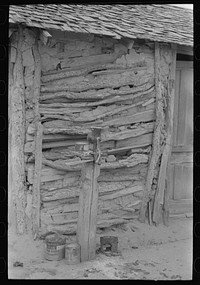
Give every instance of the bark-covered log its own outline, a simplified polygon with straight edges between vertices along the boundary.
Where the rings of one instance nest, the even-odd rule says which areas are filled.
[[[123,76],[123,73],[134,72],[134,74],[137,74],[138,72],[142,72],[147,70],[146,66],[141,68],[139,67],[136,68],[117,69],[115,69],[109,70],[97,72],[95,74],[94,72],[84,76],[74,76],[66,78],[66,77],[62,79],[58,79],[53,81],[48,82],[45,84],[42,85],[48,87],[53,87],[53,85],[60,86],[64,84],[65,85],[70,84],[68,85],[75,84],[76,84],[82,81],[88,81],[93,79],[94,78],[98,78],[99,76],[103,77],[102,76],[108,75],[106,76],[121,74],[119,75]]]
[[[122,140],[127,139],[132,137],[136,137],[153,131],[154,125],[154,123],[145,123],[147,124],[142,124],[135,128],[131,129],[131,128],[124,131],[116,132],[117,133],[108,132],[103,136],[102,141],[111,140]]]
[[[60,141],[48,142],[44,142],[42,145],[42,149],[58,148],[59,147],[66,147],[75,145],[78,142],[86,142],[86,140],[67,140],[65,141]]]
[[[74,126],[70,127],[71,126],[61,127],[55,127],[51,126],[53,127],[44,128],[44,134],[60,134],[58,133],[63,134],[82,135],[86,135],[90,133],[90,129],[88,128],[83,128],[78,126]]]
[[[99,199],[102,200],[108,200],[115,199],[119,197],[125,196],[131,194],[132,194],[139,191],[143,191],[144,188],[143,185],[134,185],[136,186],[128,187],[126,188],[111,194],[101,196],[101,194]]]
[[[125,52],[121,51],[118,51],[120,52],[109,54],[105,54],[90,56],[81,57],[77,58],[63,60],[61,63],[61,67],[64,68],[68,68],[73,67],[82,68],[80,67],[95,65],[112,63],[113,62]]]
[[[43,135],[43,142],[61,141],[64,140],[77,140],[77,139],[79,140],[86,139],[86,136],[82,135],[83,136],[79,135],[70,135],[60,134],[56,134],[52,135],[50,134],[48,135]],[[30,137],[34,138],[33,136]]]
[[[62,101],[63,100],[64,100],[81,101],[87,101],[83,104],[89,103],[94,105],[88,105],[91,106],[95,105],[94,106],[98,105],[98,102],[103,102],[99,100],[110,100],[112,99],[108,97],[111,97],[123,95],[129,95],[133,94],[138,95],[135,93],[142,92],[149,92],[153,91],[154,80],[150,78],[147,82],[145,81],[139,85],[133,87],[133,85],[129,86],[130,85],[124,85],[119,87],[119,89],[105,88],[102,90],[91,90],[80,92],[76,92],[60,91],[52,92],[44,93],[46,92],[41,93],[40,100],[46,103],[45,99],[46,100],[53,99],[55,100],[63,97]],[[73,103],[73,104],[77,104],[77,108],[79,105],[83,103],[78,102],[77,103]],[[86,102],[88,101],[96,101],[94,102]]]
[[[10,105],[9,108],[10,119],[9,124],[10,135],[9,142],[9,146],[10,160],[11,164],[9,165],[10,171],[10,177],[11,177],[9,185],[10,187],[9,192],[12,197],[12,206],[15,210],[15,219],[14,224],[15,224],[17,233],[23,234],[25,230],[25,176],[24,153],[25,131],[25,101],[24,103],[25,90],[23,73],[22,58],[22,52],[21,50],[23,42],[23,30],[21,25],[18,30],[18,36],[17,49],[16,60],[13,71],[13,81],[12,85],[10,89],[9,100]]]
[[[143,163],[147,163],[148,159],[148,156],[145,154],[132,154],[131,156],[126,159],[121,160],[113,162],[102,163],[101,165],[101,169],[119,168],[126,167],[132,167],[138,164]],[[83,160],[72,163],[68,163],[62,160],[60,160],[52,162],[46,159],[43,159],[43,164],[62,171],[66,170],[67,171],[71,171],[80,170],[82,166],[80,165],[93,160]]]
[[[122,102],[128,100],[132,100],[141,96],[147,95],[148,94],[152,94],[153,97],[154,95],[154,87],[150,87],[153,85],[149,84],[144,84],[146,85],[139,86],[134,88],[134,89],[129,87],[129,85],[126,91],[118,90],[113,90],[107,91],[107,96],[110,97],[111,95],[111,98],[103,99],[101,101],[89,102],[75,103],[77,102],[71,103],[51,103],[47,104],[45,100],[45,104],[43,103],[40,104],[41,108],[76,108],[89,107],[93,107],[108,104],[119,102]],[[78,93],[77,96],[80,97],[80,93]],[[44,98],[45,97],[40,98],[43,100]],[[91,95],[89,98],[91,99]],[[82,99],[84,98],[80,98],[80,100]],[[97,99],[99,99],[98,96]],[[96,95],[97,96],[98,92]]]
[[[141,222],[145,222],[145,217],[149,195],[151,191],[152,183],[154,177],[155,171],[161,152],[161,132],[163,128],[164,123],[163,102],[163,94],[161,72],[161,62],[160,47],[159,43],[155,43],[155,79],[156,101],[156,117],[155,128],[153,138],[152,153],[150,161],[149,166],[144,193],[141,205],[139,219]]]
[[[50,181],[42,182],[41,185],[41,191],[52,191],[60,189],[67,187],[79,187],[80,181],[80,175],[76,175],[72,177],[61,178],[63,179],[58,179],[54,181]]]
[[[106,62],[105,64],[102,64],[102,61],[100,64],[96,65],[90,65],[86,67],[81,67],[73,68],[75,67],[69,68],[64,68],[60,70],[51,71],[45,72],[43,72],[42,81],[44,83],[65,78],[67,78],[75,76],[79,76],[83,75],[84,76],[90,73],[100,70],[109,70],[110,72],[114,72],[119,70],[125,70],[128,68],[126,67],[122,67],[121,65],[117,64],[110,64]],[[146,68],[144,61],[142,61],[135,64],[132,64],[132,68],[135,68],[136,70],[139,68]]]
[[[84,107],[73,108],[72,106],[69,108],[54,108],[40,107],[39,110],[40,114],[45,114],[43,115],[50,114],[57,114],[66,115],[70,115],[74,113],[81,113],[83,112],[92,110],[92,108]]]
[[[133,146],[137,147],[151,145],[152,143],[152,141],[153,133],[146,133],[148,134],[143,134],[143,135],[131,138],[129,138],[122,140],[117,141],[116,145],[116,149],[122,148],[124,147],[128,147],[129,149],[133,148]]]
[[[154,202],[153,217],[153,221],[158,225],[162,219],[162,214],[164,209],[163,220],[165,224],[168,224],[169,211],[169,207],[168,203],[169,199],[169,186],[167,190],[166,182],[167,176],[167,167],[170,163],[170,159],[172,144],[173,125],[174,111],[174,102],[175,82],[176,60],[176,50],[172,48],[170,52],[171,58],[171,68],[169,72],[169,79],[167,91],[168,97],[167,95],[166,118],[166,141],[162,155],[161,160],[160,169],[158,179],[158,184]]]
[[[155,120],[155,111],[153,110],[148,110],[143,112],[134,114],[133,115],[125,116],[122,118],[118,118],[105,121],[102,125],[105,127],[108,126],[121,126],[125,125],[130,124],[141,122],[146,122]]]
[[[139,106],[146,102],[146,100],[140,100],[142,101],[128,105],[117,107],[119,106],[114,104],[107,107],[102,107],[100,106],[95,109],[96,110],[81,113],[79,117],[75,117],[71,119],[76,123],[77,122],[86,122],[93,121],[104,118],[108,116],[112,116],[116,114],[121,114],[121,112],[126,111],[127,111],[130,109],[134,109],[134,107]],[[131,110],[131,114],[133,111],[134,110]]]
[[[55,168],[44,166],[43,166],[41,174],[41,182],[52,181],[58,180],[61,179],[67,179],[74,176],[79,175],[77,171],[76,172],[70,171],[71,172],[67,172],[64,170],[59,170]],[[34,170],[34,164],[30,164],[27,168],[27,178],[29,183],[32,184],[33,184]]]
[[[33,207],[32,211],[32,215],[33,235],[38,234],[40,225],[40,184],[41,180],[42,160],[42,132],[43,128],[40,122],[38,122],[37,127],[37,131],[35,143],[36,147],[35,152],[35,161],[34,178],[33,182],[32,207]]]
[[[141,71],[136,72],[138,73],[136,75],[134,71],[130,72],[125,72],[122,76],[117,74],[108,76],[105,75],[99,76],[88,82],[84,81],[80,82],[76,87],[74,84],[64,84],[61,86],[56,86],[48,87],[44,86],[41,88],[41,92],[47,92],[45,93],[51,92],[68,91],[75,92],[79,92],[86,91],[92,89],[113,88],[118,88],[125,85],[129,85],[138,86],[147,83],[152,80],[153,76],[153,74],[148,74],[148,73],[141,70]]]

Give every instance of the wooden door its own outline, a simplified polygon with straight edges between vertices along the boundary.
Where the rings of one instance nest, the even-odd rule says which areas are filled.
[[[192,212],[193,181],[193,111],[193,62],[189,61],[177,61],[176,74],[175,100],[174,113],[173,139],[173,143],[170,167],[168,175],[168,185],[170,193],[170,214],[183,214]]]

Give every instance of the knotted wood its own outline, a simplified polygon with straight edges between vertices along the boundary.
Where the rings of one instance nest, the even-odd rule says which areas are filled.
[[[36,124],[35,150],[35,167],[34,174],[32,204],[32,232],[35,238],[38,234],[40,225],[40,183],[41,179],[42,161],[42,145],[43,127],[40,121],[39,106],[40,85],[41,77],[41,62],[40,55],[38,49],[38,45],[37,41],[36,41],[33,47],[33,53],[35,61],[34,85],[34,94],[33,92],[34,98],[35,107],[34,109]]]
[[[12,86],[10,87],[9,94],[9,157],[10,167],[9,174],[9,195],[11,195],[12,205],[11,207],[14,207],[15,219],[14,223],[16,226],[16,230],[18,234],[23,234],[25,230],[25,176],[24,153],[25,129],[25,103],[24,96],[25,92],[23,72],[22,58],[22,54],[21,50],[23,42],[23,30],[20,25],[18,31],[17,48],[16,59],[13,71],[13,81],[11,81]]]
[[[162,98],[162,86],[161,77],[160,72],[161,74],[160,52],[160,47],[159,43],[155,43],[155,80],[156,102],[156,119],[154,133],[153,137],[152,152],[150,159],[148,170],[144,192],[142,201],[139,215],[139,219],[141,222],[145,222],[145,216],[147,208],[147,204],[149,200],[149,193],[150,195],[153,180],[156,167],[160,156],[161,148],[160,141],[161,143],[161,131],[163,127],[164,121],[163,107]]]
[[[173,124],[174,112],[174,104],[175,82],[176,59],[176,50],[173,48],[171,56],[171,68],[169,76],[168,90],[166,113],[166,141],[162,155],[160,168],[158,180],[158,184],[157,191],[155,196],[153,214],[153,221],[157,224],[161,223],[162,217],[162,212],[164,215],[163,220],[166,225],[168,224],[169,210],[168,202],[169,198],[169,187],[166,186],[167,170],[168,165],[170,162],[171,151],[172,145]]]

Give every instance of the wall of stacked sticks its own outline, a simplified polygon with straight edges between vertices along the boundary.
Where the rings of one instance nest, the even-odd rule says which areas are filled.
[[[103,36],[50,31],[52,37],[46,38],[41,36],[36,40],[36,31],[27,28],[23,32],[23,41],[21,49],[23,65],[25,92],[25,144],[24,148],[27,191],[25,212],[27,220],[31,220],[31,215],[33,199],[33,189],[36,150],[36,137],[38,117],[43,127],[42,146],[42,167],[40,175],[40,228],[42,233],[56,230],[66,234],[75,234],[78,214],[78,203],[82,161],[91,158],[91,154],[83,156],[80,152],[75,151],[75,143],[80,142],[85,142],[92,126],[100,126],[105,128],[101,143],[101,172],[98,180],[99,196],[98,219],[97,226],[99,231],[105,228],[129,222],[131,219],[137,218],[143,195],[152,145],[154,126],[156,118],[155,103],[154,62],[154,43],[128,39],[118,40]],[[16,47],[13,40],[11,47],[11,61],[15,63]],[[39,85],[40,90],[38,104],[33,94],[37,88],[37,80],[40,80]],[[41,69],[41,77],[36,78],[37,64]],[[42,60],[36,59],[38,54]],[[156,179],[152,182],[156,184]]]

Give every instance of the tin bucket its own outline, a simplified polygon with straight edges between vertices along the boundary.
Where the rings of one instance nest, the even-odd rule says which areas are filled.
[[[58,261],[64,258],[65,256],[65,250],[66,238],[56,233],[57,234],[52,234],[46,237],[45,242],[46,242],[45,259],[53,261]]]
[[[80,245],[77,243],[70,243],[65,245],[65,263],[69,265],[71,265],[80,263]]]

